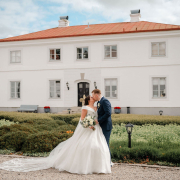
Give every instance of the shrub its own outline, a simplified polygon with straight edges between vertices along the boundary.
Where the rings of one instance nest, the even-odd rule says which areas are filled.
[[[0,138],[0,149],[11,149],[17,151],[21,150],[21,148],[22,146],[25,141],[26,137],[28,136],[28,132],[21,131],[17,131],[15,132],[10,132],[1,137]]]
[[[66,140],[72,136],[72,134],[57,132],[57,131],[55,132],[42,132],[35,134],[30,135],[27,137],[25,142],[22,147],[22,151],[25,152],[32,152],[30,153],[37,152],[48,152],[55,148],[59,143]]]
[[[8,126],[12,125],[13,124],[18,124],[18,122],[16,122],[16,123],[5,119],[1,119],[0,122],[0,127],[5,125]]]
[[[112,121],[113,125],[118,124],[124,123],[126,124],[130,122],[131,123],[135,125],[153,124],[161,125],[172,124],[176,124],[180,125],[180,116],[168,116],[162,115],[164,116],[150,115],[144,115],[128,114],[112,114]]]
[[[50,117],[55,120],[60,120],[66,122],[67,124],[71,124],[72,123],[72,119],[79,117],[80,117],[80,114],[76,114],[70,115],[72,114],[68,115],[70,114],[65,115],[51,114]]]
[[[10,126],[4,126],[0,127],[0,136],[2,136],[8,133],[17,132],[17,131],[21,131],[29,133],[34,133],[39,132],[35,129],[33,129],[33,127],[29,125],[27,127],[26,123],[24,124],[14,124]]]
[[[42,121],[48,120],[52,120],[52,118],[47,114],[32,113],[28,113],[12,112],[8,112],[0,111],[0,119],[4,119],[16,122],[23,123],[32,123],[37,121],[38,120],[44,120]]]
[[[112,131],[110,141],[110,146],[112,158],[120,160],[133,159],[138,160],[142,159],[146,159],[148,157],[149,160],[158,161],[165,161],[173,163],[179,163],[180,161],[180,135],[179,137],[180,126],[175,124],[171,124],[163,126],[161,125],[155,125],[157,124],[152,125],[148,124],[140,126],[135,125],[132,132],[131,143],[132,143],[131,148],[128,148],[128,136],[125,128],[125,124],[121,124],[121,126],[117,125],[114,125]]]
[[[79,117],[72,119],[72,124],[75,126],[77,126],[80,119]]]

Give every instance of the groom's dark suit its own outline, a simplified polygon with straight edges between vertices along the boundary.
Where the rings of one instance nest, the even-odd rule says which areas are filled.
[[[98,101],[97,105],[98,107],[98,103],[100,103],[100,106],[98,108],[98,120],[100,127],[101,125],[102,130],[107,142],[107,143],[109,147],[109,141],[112,128],[111,112],[111,106],[110,102],[106,98],[102,97],[100,101]]]

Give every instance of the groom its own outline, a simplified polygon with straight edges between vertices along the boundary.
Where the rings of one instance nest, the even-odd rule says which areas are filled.
[[[109,141],[112,128],[111,111],[111,105],[108,99],[107,99],[101,95],[101,91],[98,89],[96,89],[92,91],[92,96],[95,101],[99,101],[97,103],[98,121],[98,122],[95,123],[99,123],[99,124],[101,127],[107,143],[109,148]]]

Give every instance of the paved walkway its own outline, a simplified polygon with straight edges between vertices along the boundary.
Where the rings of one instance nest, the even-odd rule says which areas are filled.
[[[112,168],[112,173],[110,174],[103,174],[81,175],[73,174],[66,172],[60,172],[54,168],[50,168],[50,169],[24,173],[1,170],[0,171],[0,180],[70,180],[74,179],[79,180],[89,180],[93,179],[96,180],[115,180],[113,179],[120,180],[159,180],[163,179],[164,180],[180,180],[180,168],[178,167],[157,166],[153,165],[131,164],[119,163],[121,164],[115,164]],[[0,163],[11,159],[16,157],[27,158],[29,158],[27,156],[7,155],[0,155]]]

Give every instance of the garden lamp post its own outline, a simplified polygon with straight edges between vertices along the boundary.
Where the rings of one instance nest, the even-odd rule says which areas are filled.
[[[134,125],[130,123],[129,123],[125,126],[128,134],[129,143],[128,141],[128,147],[131,148],[131,138],[132,130]]]
[[[159,114],[162,115],[163,111],[161,110],[160,109]]]
[[[66,110],[70,111],[69,112],[69,115],[71,110],[70,108]]]

